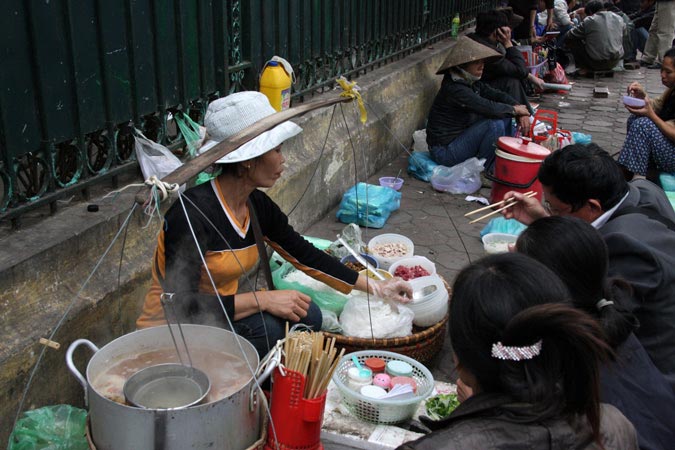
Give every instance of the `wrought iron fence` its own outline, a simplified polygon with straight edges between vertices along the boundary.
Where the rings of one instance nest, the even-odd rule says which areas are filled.
[[[297,101],[331,86],[340,75],[352,78],[449,35],[453,16],[459,11],[463,27],[470,24],[478,11],[494,7],[493,0],[59,0],[43,1],[5,0],[0,8],[0,26],[6,37],[0,45],[4,62],[0,74],[0,218],[16,221],[23,211],[48,204],[55,210],[56,200],[125,171],[134,170],[134,128],[139,128],[145,135],[174,149],[181,148],[182,137],[174,118],[183,113],[200,122],[208,101],[238,90],[256,89],[260,69],[275,54],[289,59],[298,76],[293,95]]]

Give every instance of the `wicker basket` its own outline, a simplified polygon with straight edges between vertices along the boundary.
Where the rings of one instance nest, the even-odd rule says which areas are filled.
[[[344,355],[340,361],[333,375],[332,379],[341,394],[342,403],[354,416],[363,421],[381,424],[396,424],[409,419],[414,415],[420,402],[432,393],[434,386],[433,376],[425,366],[414,360],[402,355],[386,351],[368,350]],[[388,362],[394,360],[404,361],[411,365],[413,369],[412,377],[417,385],[417,392],[412,398],[396,399],[376,399],[364,396],[348,387],[348,370],[355,366],[351,359],[354,355],[362,365],[367,358],[379,358]]]
[[[329,338],[335,338],[337,347],[344,347],[347,353],[363,350],[381,350],[394,352],[408,356],[424,364],[428,363],[442,348],[446,334],[447,324],[449,318],[449,314],[447,314],[441,321],[430,327],[425,328],[413,327],[413,331],[410,336],[395,338],[379,339],[351,337],[333,333],[324,332],[324,335]],[[451,291],[445,279],[442,280],[451,298]]]

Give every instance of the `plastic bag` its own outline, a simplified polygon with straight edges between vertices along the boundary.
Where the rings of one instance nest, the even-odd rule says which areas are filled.
[[[18,420],[10,438],[8,450],[90,450],[85,435],[87,411],[67,405],[53,405],[25,412],[22,418]]]
[[[340,321],[344,335],[365,338],[385,338],[404,337],[412,334],[412,323],[415,314],[408,308],[402,305],[397,305],[398,312],[388,303],[371,296],[369,301],[364,293],[353,294],[345,306],[340,317]],[[371,322],[372,324],[372,335],[371,332]]]
[[[428,182],[430,181],[433,169],[439,165],[434,161],[432,159],[428,151],[424,151],[420,152],[416,151],[410,155],[408,163],[408,173],[420,180]]]
[[[481,184],[480,174],[484,169],[485,160],[472,157],[461,163],[451,167],[439,165],[433,169],[431,180],[434,189],[455,194],[471,194],[477,191],[481,188]]]
[[[570,84],[566,76],[564,68],[557,62],[555,69],[550,71],[543,77],[545,81],[549,83],[562,84]]]
[[[364,183],[358,183],[357,185],[350,188],[344,195],[336,215],[338,220],[344,223],[355,223],[359,225],[374,228],[382,228],[393,211],[397,210],[400,206],[401,193],[390,188],[372,185]]]
[[[149,179],[153,175],[161,179],[175,170],[182,165],[180,159],[173,154],[169,149],[162,145],[150,140],[144,136],[140,130],[136,129],[135,144],[135,153],[145,179]]]
[[[590,144],[592,141],[592,136],[589,134],[587,134],[579,132],[572,132],[572,136],[574,143],[581,144]]]
[[[206,134],[206,128],[193,121],[187,114],[181,112],[181,113],[175,115],[175,120],[187,145],[187,152],[190,157],[194,157],[198,148],[201,146]]]
[[[428,145],[426,141],[427,134],[425,128],[420,130],[416,130],[413,134],[413,152],[428,152]]]
[[[272,277],[275,287],[280,290],[297,290],[311,297],[312,301],[321,309],[331,311],[337,314],[341,313],[344,306],[348,300],[348,296],[340,292],[321,282],[310,277],[303,272],[298,270],[290,262],[284,262],[281,266],[272,272]]]
[[[667,173],[660,173],[659,176],[659,182],[661,185],[664,191],[675,191],[675,174]]]
[[[507,219],[503,217],[498,217],[493,219],[481,230],[480,235],[482,237],[489,233],[503,233],[517,236],[524,230],[528,227],[515,219]]]
[[[342,334],[343,330],[339,322],[337,314],[333,311],[322,309],[322,323],[321,330],[333,333],[337,333]]]
[[[360,227],[356,224],[351,223],[342,229],[340,235],[345,242],[353,249],[358,252],[363,252],[364,250],[365,244],[362,239],[362,235]],[[329,245],[326,252],[339,259],[351,254],[343,245],[343,244],[336,240]]]

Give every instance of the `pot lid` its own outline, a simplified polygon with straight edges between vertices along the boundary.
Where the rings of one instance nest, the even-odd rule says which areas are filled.
[[[533,143],[529,138],[519,138],[505,136],[498,138],[498,147],[507,152],[512,154],[534,159],[543,160],[552,152],[550,150],[538,144]]]

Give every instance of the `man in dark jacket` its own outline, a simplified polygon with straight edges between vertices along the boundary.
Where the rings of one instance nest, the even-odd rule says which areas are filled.
[[[514,13],[524,17],[525,19],[520,25],[513,30],[513,36],[517,39],[532,39],[536,38],[536,31],[535,27],[537,11],[539,3],[539,0],[511,0],[507,3],[512,7]],[[545,0],[548,19],[546,28],[548,31],[552,31],[556,28],[553,22],[553,16],[554,0]]]
[[[537,219],[549,215],[568,215],[581,218],[595,227],[603,237],[609,251],[609,275],[622,278],[633,287],[633,295],[629,304],[623,306],[634,314],[641,323],[636,335],[655,364],[675,391],[675,213],[663,190],[646,180],[640,179],[627,183],[619,167],[609,154],[593,144],[568,146],[546,158],[538,172],[545,196],[544,206],[535,199],[530,200],[517,193],[507,193],[505,199],[515,197],[518,201],[516,206],[505,211],[505,216],[528,224]]]
[[[499,52],[503,57],[493,62],[485,64],[481,80],[493,87],[507,93],[519,103],[525,105],[530,109],[524,84],[528,79],[529,72],[522,54],[513,44],[511,37],[511,28],[505,13],[497,10],[482,12],[477,15],[475,32],[468,35],[472,39]]]

